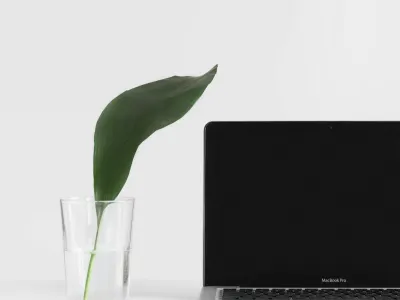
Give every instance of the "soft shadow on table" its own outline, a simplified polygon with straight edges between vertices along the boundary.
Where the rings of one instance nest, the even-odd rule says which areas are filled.
[[[137,281],[133,280],[131,284],[131,300],[160,300],[164,299],[169,300],[214,300],[216,293],[216,287],[202,287],[202,282],[162,280],[141,280]],[[0,281],[0,300],[65,300],[65,290],[63,281],[42,281],[38,280],[24,281]]]
[[[192,300],[215,300],[216,287],[208,287],[204,288],[199,282],[172,281],[166,280],[161,281],[147,280],[142,280],[140,281],[132,282],[132,286],[131,299],[146,299],[150,300],[167,299],[175,299],[179,300],[183,299]]]

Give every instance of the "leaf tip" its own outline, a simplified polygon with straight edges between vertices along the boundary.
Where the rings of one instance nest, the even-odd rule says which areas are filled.
[[[218,68],[218,64],[216,64],[209,72],[209,74],[215,75],[217,72]]]
[[[214,78],[217,73],[218,68],[218,64],[215,65],[215,66],[206,73],[200,77],[207,78],[208,82],[210,83]]]

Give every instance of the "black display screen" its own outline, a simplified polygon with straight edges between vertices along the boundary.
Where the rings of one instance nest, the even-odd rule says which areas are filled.
[[[204,286],[301,287],[400,287],[400,122],[210,122],[205,129],[205,199]]]

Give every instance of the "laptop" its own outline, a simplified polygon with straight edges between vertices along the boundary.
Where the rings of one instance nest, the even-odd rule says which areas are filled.
[[[213,299],[400,299],[400,122],[294,122],[211,122],[205,126],[204,253],[204,287],[215,287]]]

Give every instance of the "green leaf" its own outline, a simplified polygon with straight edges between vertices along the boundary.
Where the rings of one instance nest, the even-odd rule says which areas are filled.
[[[212,81],[217,72],[217,65],[208,72],[198,77],[184,76],[186,77],[175,76],[150,83],[125,91],[110,102],[103,111],[98,120],[96,126],[94,140],[93,175],[94,179],[94,190],[96,200],[114,200],[122,189],[128,177],[133,159],[140,144],[156,131],[173,123],[185,115],[197,101]]]

